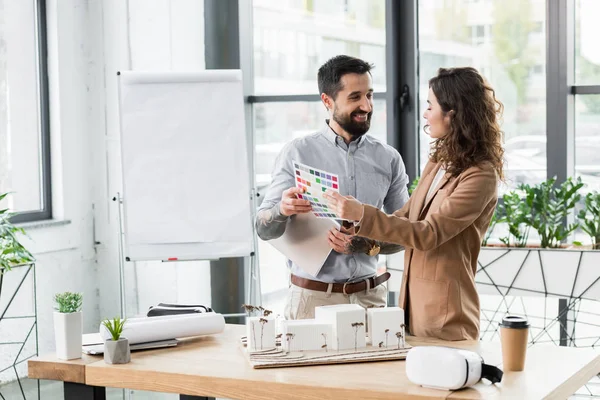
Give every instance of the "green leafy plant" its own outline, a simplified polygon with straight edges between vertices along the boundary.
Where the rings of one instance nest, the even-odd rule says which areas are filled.
[[[585,198],[585,209],[579,211],[578,218],[581,222],[581,229],[590,236],[592,243],[592,249],[600,249],[600,192],[595,191],[587,194]]]
[[[15,214],[10,212],[8,208],[0,209],[0,274],[10,270],[14,266],[28,263],[34,261],[33,255],[21,244],[17,238],[17,234],[25,234],[25,231],[21,228],[15,226],[10,222],[10,218]],[[9,193],[0,194],[0,202],[7,197]]]
[[[420,177],[416,177],[412,182],[408,190],[410,196],[413,192],[416,188],[420,179]]]
[[[490,224],[484,238],[482,242],[482,246],[487,246],[488,242],[492,235],[495,228],[498,223],[504,222],[502,216],[501,218],[499,207],[501,206],[498,206],[494,211],[494,212],[490,221]]]
[[[503,195],[501,204],[497,207],[496,215],[497,222],[506,222],[508,226],[508,236],[499,239],[507,246],[523,247],[526,245],[529,235],[530,227],[529,223],[531,219],[531,206],[524,201],[519,193],[515,191],[512,191]]]
[[[83,297],[81,293],[64,292],[55,294],[54,299],[56,304],[55,308],[58,312],[63,313],[73,313],[81,311],[82,305],[82,299]]]
[[[575,180],[569,178],[560,185],[556,185],[556,176],[538,185],[533,186],[527,185],[521,185],[520,188],[525,191],[526,195],[525,201],[531,209],[532,216],[530,224],[538,233],[541,241],[540,246],[543,248],[558,248],[562,243],[580,224],[574,223],[566,224],[565,222],[569,213],[581,198],[581,195],[576,192],[584,186],[579,177]]]
[[[120,339],[126,320],[127,319],[123,319],[116,317],[111,320],[106,318],[102,323],[102,324],[109,332],[113,341],[117,341]]]

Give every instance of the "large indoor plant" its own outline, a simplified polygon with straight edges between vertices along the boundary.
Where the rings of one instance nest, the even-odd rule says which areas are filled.
[[[0,382],[10,381],[14,379],[18,380],[23,398],[25,398],[25,393],[21,384],[21,380],[26,374],[26,365],[23,361],[38,354],[37,313],[37,308],[35,288],[35,260],[32,254],[20,241],[20,237],[26,234],[23,228],[14,225],[10,219],[15,215],[6,205],[10,193],[0,193],[0,332]],[[14,343],[22,343],[21,347]]]
[[[15,214],[10,212],[8,208],[0,208],[0,275],[8,271],[15,266],[30,263],[34,261],[32,254],[19,242],[17,234],[26,234],[23,229],[14,225],[9,219]],[[0,203],[7,197],[9,193],[0,194]]]
[[[479,266],[476,278],[480,293],[512,295],[534,294],[547,295],[565,298],[577,298],[600,299],[600,251],[594,251],[600,238],[600,193],[592,192],[587,195],[583,205],[581,191],[584,186],[580,178],[574,179],[570,178],[559,184],[554,178],[535,185],[520,185],[518,190],[506,193],[500,201],[489,229],[479,256]],[[491,246],[487,243],[492,231],[500,223],[506,223],[507,232],[499,238],[504,246]],[[580,242],[568,241],[579,226],[592,238],[592,246],[581,246]],[[578,219],[574,219],[575,208],[584,207],[577,215]],[[532,240],[533,233],[537,234],[539,241]]]

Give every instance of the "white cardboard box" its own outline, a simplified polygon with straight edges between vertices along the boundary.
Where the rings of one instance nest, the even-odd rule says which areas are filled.
[[[368,335],[371,340],[371,344],[376,347],[390,347],[397,347],[399,342],[398,343],[397,333],[402,331],[401,327],[404,323],[404,309],[397,307],[386,307],[384,308],[371,308],[367,309],[367,317],[369,329]],[[399,344],[403,344],[401,340]]]
[[[332,348],[331,342],[333,338],[332,335],[332,324],[318,321],[314,319],[308,319],[306,320],[290,320],[281,322],[281,331],[282,335],[281,339],[283,349],[287,351],[322,350],[326,351]]]
[[[247,348],[249,351],[264,350],[276,347],[276,328],[275,330],[276,323],[274,317],[268,316],[270,317],[247,317],[246,322]]]
[[[365,309],[359,305],[353,304],[324,306],[315,308],[315,319],[320,322],[328,323],[332,324],[332,336],[331,347],[335,350],[358,349],[366,346],[365,321]]]

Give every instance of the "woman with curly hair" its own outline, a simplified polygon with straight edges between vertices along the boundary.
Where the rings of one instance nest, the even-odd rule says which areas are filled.
[[[428,107],[424,114],[426,122],[425,130],[433,139],[429,160],[423,171],[420,182],[403,208],[389,215],[374,207],[362,204],[353,198],[345,197],[333,192],[326,192],[330,207],[342,218],[355,222],[354,234],[405,246],[405,266],[399,304],[405,311],[408,330],[412,335],[452,340],[479,339],[480,303],[474,279],[482,240],[488,227],[497,203],[497,189],[499,181],[503,179],[503,161],[502,132],[498,123],[504,107],[495,97],[495,92],[475,68],[440,68],[438,74],[429,81]]]

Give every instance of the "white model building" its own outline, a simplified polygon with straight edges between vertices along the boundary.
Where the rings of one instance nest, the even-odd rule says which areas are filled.
[[[378,347],[397,347],[399,342],[401,346],[403,341],[398,334],[400,331],[402,338],[404,335],[403,327],[404,323],[404,309],[397,307],[387,307],[383,308],[371,308],[367,309],[368,333],[372,345]],[[401,341],[397,342],[399,338]]]
[[[262,316],[260,317],[248,317],[246,321],[246,325],[247,347],[248,351],[257,351],[271,349],[276,347],[276,321],[274,317],[270,316],[266,317]]]
[[[315,319],[319,322],[332,324],[332,336],[331,344],[328,343],[331,349],[337,350],[356,349],[366,347],[365,336],[365,309],[357,304],[343,304],[339,305],[324,306],[315,308]]]
[[[332,348],[331,344],[332,336],[332,323],[316,321],[315,319],[308,319],[306,320],[297,320],[281,321],[281,341],[283,349],[287,351],[322,350],[326,351]]]

